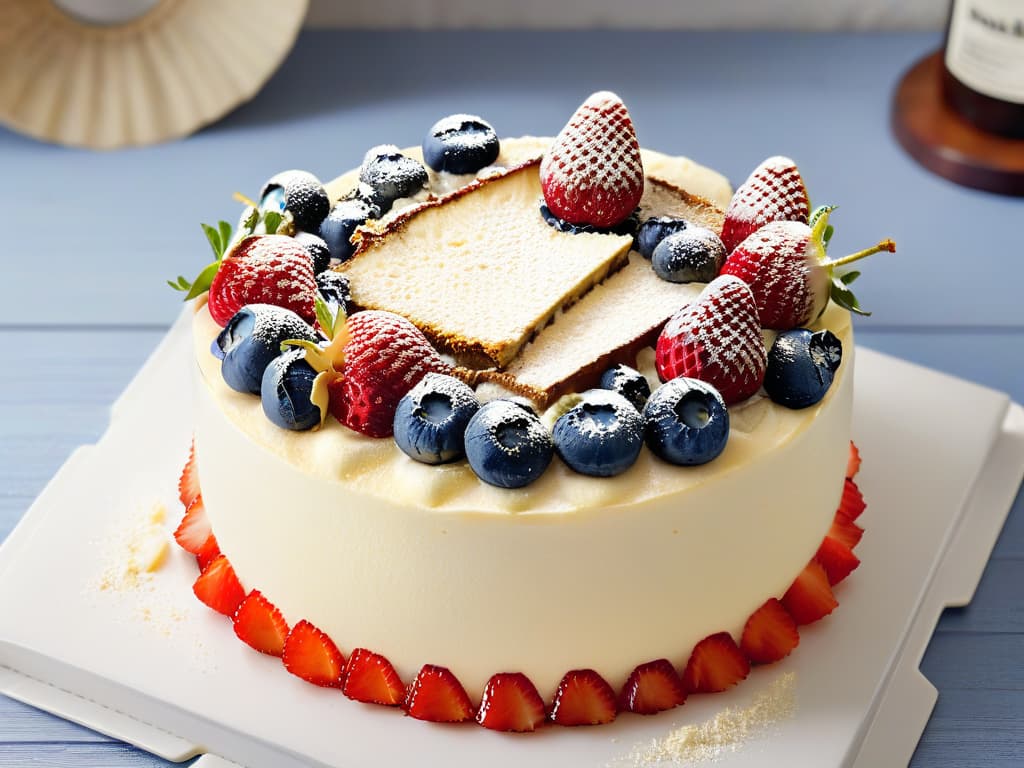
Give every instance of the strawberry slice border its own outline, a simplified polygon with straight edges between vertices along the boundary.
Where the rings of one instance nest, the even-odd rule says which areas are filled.
[[[843,479],[844,497],[851,492],[856,496],[858,503],[857,517],[864,510],[864,504],[862,494],[854,479],[860,466],[860,453],[855,444],[851,441],[850,445],[851,457],[856,456],[856,464],[851,460],[850,468],[853,469],[852,475],[849,471]],[[841,499],[839,507],[835,513],[834,520],[844,523],[849,523],[849,516]],[[823,564],[818,561],[818,554],[816,554],[794,579],[794,584],[808,567],[819,568],[824,568]],[[559,724],[551,718],[552,710],[552,706],[545,702],[544,704],[545,718],[544,723],[550,725]],[[628,708],[624,708],[622,694],[615,697],[617,704],[617,714],[622,714],[630,711]],[[186,463],[185,471],[189,471],[194,472],[195,468],[195,460],[194,453],[190,451],[189,459]],[[416,681],[412,680],[408,682],[402,681],[406,689],[406,698],[413,688]],[[386,706],[390,708],[399,708],[404,709],[406,702],[399,702],[396,704],[379,704],[379,706]],[[744,657],[746,657],[751,664],[757,664],[762,665],[765,663],[759,659],[751,658],[748,654],[744,653]],[[225,556],[218,552],[216,559],[223,560],[227,567],[230,568],[230,564]],[[477,722],[478,718],[475,718],[470,715],[466,718],[464,722]],[[701,645],[701,643],[717,634],[723,633],[713,633],[698,643],[695,649]],[[783,596],[769,596],[765,600],[771,601],[775,597],[777,603]],[[823,545],[827,544],[831,537],[827,533],[823,540]],[[460,682],[447,669],[443,669],[447,674],[452,676],[456,683]],[[742,643],[737,642],[738,650],[743,653]],[[375,652],[365,649],[361,649],[364,653],[372,654]],[[227,618],[234,623],[234,615],[227,615]],[[638,668],[653,662],[645,662],[637,665]],[[347,668],[347,662],[342,671],[342,680]],[[211,531],[210,540],[213,540],[215,545],[215,538]],[[296,625],[309,623],[302,621],[297,621]],[[562,727],[577,727],[575,724],[573,725],[562,725]],[[677,674],[683,675],[681,669],[676,669]],[[386,657],[381,656],[384,661],[389,663]],[[338,688],[340,689],[342,681],[339,680]],[[855,549],[856,544],[848,549]],[[186,516],[188,512],[188,506],[186,506]],[[687,658],[689,663],[691,653]],[[628,678],[625,685],[630,683]],[[539,723],[538,726],[543,726],[543,723]],[[799,625],[803,622],[795,622]],[[200,568],[201,572],[206,569]],[[463,693],[466,693],[463,687]],[[859,537],[857,543],[859,545]],[[767,662],[770,663],[777,663],[775,662]],[[427,667],[432,666],[428,664]],[[821,548],[817,551],[820,552]],[[736,642],[735,638],[732,639]],[[241,600],[239,602],[245,602]],[[200,496],[201,499],[201,491]]]

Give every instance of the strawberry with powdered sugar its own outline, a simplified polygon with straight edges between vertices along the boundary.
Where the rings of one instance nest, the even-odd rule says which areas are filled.
[[[660,378],[665,382],[680,376],[698,379],[715,386],[728,406],[756,393],[763,381],[767,364],[767,356],[753,295],[749,287],[739,279],[731,276],[720,276],[707,285],[695,301],[682,307],[667,323],[657,341],[655,363]]]
[[[638,206],[644,187],[644,176],[638,140],[630,115],[619,97],[607,90],[593,94],[579,107],[556,138],[541,163],[540,176],[545,202],[552,213],[571,224],[610,228],[628,218]]]
[[[735,192],[726,210],[721,239],[729,253],[746,238],[768,223],[779,221],[793,221],[807,223],[810,212],[809,200],[805,184],[794,161],[785,156],[772,156],[763,161]]]

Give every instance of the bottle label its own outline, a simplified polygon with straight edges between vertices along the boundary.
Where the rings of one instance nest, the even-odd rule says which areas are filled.
[[[955,78],[973,90],[993,98],[1024,105],[1024,0],[953,0],[948,40],[945,55],[946,67]]]

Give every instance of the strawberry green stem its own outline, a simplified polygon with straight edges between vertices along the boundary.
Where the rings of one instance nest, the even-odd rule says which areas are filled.
[[[822,262],[821,266],[831,268],[848,264],[859,260],[871,255],[882,251],[895,252],[896,248],[895,243],[890,239],[886,239],[873,246],[841,258]]]

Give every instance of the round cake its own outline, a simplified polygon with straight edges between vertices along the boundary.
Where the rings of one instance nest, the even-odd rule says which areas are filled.
[[[183,501],[201,511],[178,532],[204,569],[195,589],[200,598],[233,617],[239,636],[260,650],[284,655],[287,668],[312,682],[341,687],[353,698],[397,705],[424,719],[455,720],[410,699],[437,669],[456,679],[480,723],[503,730],[529,730],[537,723],[497,712],[540,695],[543,716],[568,724],[606,721],[599,708],[568,701],[578,690],[614,692],[611,717],[623,709],[647,713],[681,702],[686,693],[725,688],[745,676],[750,664],[786,655],[796,644],[796,626],[828,613],[836,605],[829,587],[857,565],[846,538],[839,566],[829,543],[854,527],[849,468],[854,349],[849,313],[832,301],[816,310],[799,331],[842,346],[813,402],[794,405],[792,392],[777,396],[773,376],[792,361],[776,349],[796,331],[753,328],[761,363],[752,389],[730,396],[750,362],[740,353],[751,334],[721,307],[739,291],[753,303],[757,286],[732,276],[685,282],[663,279],[664,250],[646,259],[640,222],[683,220],[726,240],[744,216],[723,177],[689,160],[636,149],[642,191],[625,204],[636,223],[620,232],[603,220],[608,204],[582,222],[566,217],[579,204],[559,183],[555,160],[578,128],[577,114],[557,139],[505,139],[483,169],[453,174],[418,149],[401,150],[403,158],[431,166],[417,195],[396,197],[387,213],[367,218],[346,239],[353,252],[331,262],[350,290],[349,323],[368,311],[398,314],[439,350],[442,370],[472,385],[479,403],[512,400],[557,437],[551,462],[521,487],[502,487],[462,454],[442,463],[419,461],[397,440],[351,428],[335,410],[341,383],[355,379],[355,371],[327,366],[339,388],[308,401],[330,410],[311,428],[282,428],[267,415],[267,371],[261,398],[240,390],[222,361],[232,341],[215,276],[208,303],[200,296],[193,324],[196,365],[194,458],[182,479]],[[556,442],[563,417],[593,401],[602,371],[628,363],[655,393],[689,359],[666,351],[700,306],[711,307],[702,317],[725,323],[696,347],[728,410],[727,429],[713,459],[675,460],[651,437],[651,404],[638,403],[646,443],[614,477],[579,470],[570,448]],[[320,676],[304,670],[295,628],[301,625],[341,657]],[[365,194],[365,166],[323,186],[332,210]],[[657,686],[643,679],[669,668],[680,693],[663,704]],[[329,346],[325,325],[345,324],[345,313],[325,318],[323,301],[316,306],[320,350]],[[343,338],[351,365],[356,332]],[[730,257],[715,273],[738,270]]]

